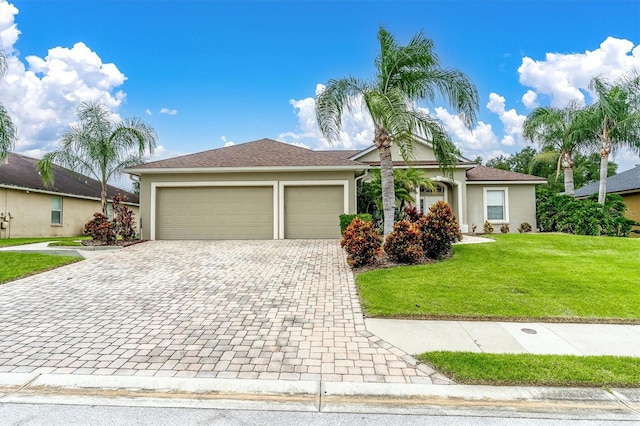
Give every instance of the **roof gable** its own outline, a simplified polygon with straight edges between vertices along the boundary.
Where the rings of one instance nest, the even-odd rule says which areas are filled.
[[[261,139],[259,140],[177,157],[147,163],[132,167],[128,170],[187,169],[236,168],[286,167],[362,167],[359,163],[350,160],[328,152],[316,151],[269,139]]]
[[[640,165],[634,168],[617,174],[607,178],[607,193],[612,193],[632,191],[640,191]],[[576,190],[574,195],[577,197],[583,197],[591,195],[599,191],[599,186],[600,180],[586,185]]]
[[[0,163],[0,185],[22,188],[37,191],[44,191],[58,193],[62,195],[68,195],[100,199],[101,185],[97,180],[79,174],[57,165],[53,165],[54,184],[50,186],[45,186],[40,175],[36,169],[37,159],[14,153],[9,153],[6,159]],[[107,185],[107,195],[110,199],[118,193],[125,195],[129,203],[139,204],[139,197],[135,194],[113,186]]]
[[[526,174],[478,165],[466,171],[467,182],[480,181],[484,182],[489,181],[497,181],[532,182],[547,182],[544,178]]]

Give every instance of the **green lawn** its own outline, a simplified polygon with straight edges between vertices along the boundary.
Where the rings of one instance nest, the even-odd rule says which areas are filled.
[[[431,264],[384,269],[358,274],[356,280],[364,311],[370,317],[438,318],[566,321],[639,323],[640,317],[640,239],[574,236],[554,234],[495,235],[498,242],[455,246],[453,258]]]
[[[515,354],[495,354],[460,352],[428,352],[418,356],[422,361],[430,363],[439,371],[456,382],[462,384],[486,385],[547,386],[561,386],[565,387],[578,386],[605,387],[640,387],[640,363],[638,358],[630,357],[600,356],[574,356]]]
[[[0,253],[0,283],[2,283],[20,278],[26,276],[52,269],[60,266],[78,261],[82,259],[78,257],[70,256],[50,255],[37,253],[32,253],[10,252],[4,251]]]
[[[77,237],[57,237],[35,238],[18,238],[0,239],[0,247],[5,247],[19,245],[37,243],[41,242],[72,241],[89,239],[90,237],[81,236]]]

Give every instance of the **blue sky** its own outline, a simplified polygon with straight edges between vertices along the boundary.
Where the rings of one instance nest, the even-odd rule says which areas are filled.
[[[160,144],[154,158],[184,154],[267,137],[315,148],[327,148],[313,122],[313,99],[319,84],[348,75],[364,78],[373,77],[379,25],[384,25],[404,45],[418,30],[433,39],[443,66],[460,68],[477,86],[480,96],[479,124],[472,134],[465,132],[446,105],[422,105],[443,121],[466,157],[490,156],[518,151],[527,145],[518,133],[523,119],[534,105],[562,105],[575,98],[589,103],[588,82],[595,73],[614,77],[625,71],[640,69],[640,4],[637,0],[567,1],[254,1],[142,1],[0,0],[0,42],[10,59],[10,70],[0,85],[0,99],[17,122],[20,138],[16,151],[37,157],[54,148],[59,136],[73,120],[74,109],[82,100],[101,99],[122,117],[138,116],[156,129]],[[356,114],[345,119],[345,134],[335,147],[358,148],[371,143],[370,122]],[[640,162],[636,154],[622,153],[615,158],[625,169]]]

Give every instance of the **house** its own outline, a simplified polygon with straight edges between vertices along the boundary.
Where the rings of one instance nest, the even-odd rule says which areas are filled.
[[[59,166],[53,165],[54,185],[46,187],[35,167],[37,160],[23,155],[9,153],[5,160],[0,161],[0,238],[82,236],[83,226],[93,217],[93,213],[101,211],[100,190],[100,183],[96,180],[78,174]],[[138,215],[138,196],[109,185],[107,194],[110,200],[118,192],[126,196],[126,205]]]
[[[622,197],[627,208],[625,216],[630,219],[640,223],[640,165],[634,168],[607,178],[607,194],[617,194]],[[585,198],[591,195],[599,193],[599,181],[588,184],[576,190],[574,196],[577,198]],[[640,237],[639,233],[632,233],[631,236]],[[634,227],[635,230],[640,230],[640,227]]]
[[[271,239],[298,238],[340,238],[338,215],[344,213],[354,213],[357,207],[356,188],[358,181],[367,178],[369,169],[379,166],[378,151],[373,147],[358,151],[315,151],[266,139],[138,165],[124,171],[140,177],[141,232],[144,239]],[[409,165],[422,170],[439,185],[435,192],[420,191],[415,193],[423,210],[439,199],[450,203],[463,231],[468,232],[474,223],[481,229],[485,219],[495,224],[510,223],[512,232],[523,222],[528,222],[535,230],[535,185],[547,182],[537,177],[479,166],[461,157],[451,178],[442,176],[431,146],[419,140],[414,147],[414,159]],[[407,167],[396,148],[391,156],[396,167]]]

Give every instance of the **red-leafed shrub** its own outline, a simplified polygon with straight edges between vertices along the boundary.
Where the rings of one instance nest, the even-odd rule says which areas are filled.
[[[396,223],[392,232],[387,237],[384,244],[384,250],[390,258],[400,263],[416,263],[420,261],[424,254],[421,241],[422,235],[418,223],[412,223],[407,220],[403,220]]]
[[[456,218],[448,204],[442,201],[439,201],[431,206],[428,213],[418,222],[422,235],[422,246],[425,256],[432,259],[441,259],[450,255],[453,242],[462,240],[462,236]]]
[[[116,235],[115,224],[107,219],[109,218],[101,213],[94,213],[94,218],[85,224],[82,234],[91,236],[94,241],[99,241],[107,245],[113,244],[116,239]]]
[[[121,236],[124,241],[131,241],[136,238],[136,234],[134,218],[134,212],[122,203],[126,201],[126,196],[122,195],[119,193],[112,198],[113,204],[114,219],[113,220],[115,227],[115,231],[117,235]]]
[[[415,223],[419,221],[423,216],[424,218],[424,214],[418,210],[415,206],[409,205],[409,206],[404,208],[403,214],[403,218],[408,221],[412,223]]]
[[[374,226],[373,221],[365,221],[356,216],[346,229],[341,240],[341,245],[347,253],[347,261],[350,266],[357,267],[373,263],[380,250],[380,237]]]

